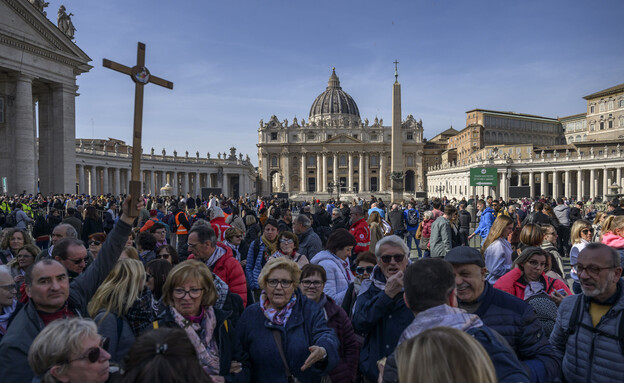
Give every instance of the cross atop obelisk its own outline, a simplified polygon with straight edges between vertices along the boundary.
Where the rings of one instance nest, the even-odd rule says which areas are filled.
[[[136,199],[140,198],[141,192],[140,162],[142,151],[141,141],[142,135],[142,124],[144,85],[151,83],[165,87],[169,89],[173,89],[173,83],[150,74],[149,70],[145,66],[145,52],[146,48],[145,44],[139,42],[137,50],[137,63],[134,67],[130,68],[124,65],[111,61],[107,59],[103,59],[103,66],[112,69],[130,76],[135,83],[135,99],[132,156],[131,178],[129,187],[132,198]],[[137,216],[136,207],[132,202],[130,215]]]
[[[393,62],[395,65],[395,82],[398,82],[398,62],[399,64],[398,60],[396,60]]]

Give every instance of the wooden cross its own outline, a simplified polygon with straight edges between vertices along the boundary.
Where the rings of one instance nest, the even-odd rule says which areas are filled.
[[[141,148],[143,104],[144,87],[147,83],[151,83],[162,86],[169,89],[173,89],[173,83],[150,74],[149,70],[145,66],[145,53],[146,47],[144,43],[139,42],[137,52],[137,63],[134,67],[130,68],[124,65],[111,61],[107,59],[103,59],[103,66],[110,69],[129,75],[135,83],[135,95],[134,118],[132,153],[131,178],[129,187],[133,202],[137,201],[141,195],[140,161],[142,152]],[[130,216],[138,216],[135,203],[130,203]]]

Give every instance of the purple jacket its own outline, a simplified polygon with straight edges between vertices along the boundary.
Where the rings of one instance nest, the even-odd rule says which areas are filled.
[[[340,360],[338,366],[329,373],[332,383],[348,383],[355,382],[357,373],[360,349],[362,345],[355,334],[350,320],[344,310],[335,303],[330,297],[324,295],[320,303],[323,307],[327,320],[327,326],[331,328],[335,331],[339,341],[339,354]]]

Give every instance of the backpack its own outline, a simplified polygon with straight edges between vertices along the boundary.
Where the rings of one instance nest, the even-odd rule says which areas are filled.
[[[16,215],[17,213],[15,210],[8,215],[6,216],[5,227],[6,228],[11,228],[16,226],[18,222],[17,219]]]
[[[543,293],[532,296],[525,301],[533,307],[542,326],[545,335],[549,338],[555,324],[558,307],[546,294]]]
[[[620,312],[619,317],[619,322],[617,330],[617,335],[610,334],[591,326],[586,325],[579,321],[581,313],[581,306],[584,296],[580,296],[576,301],[573,307],[567,329],[564,333],[564,344],[567,344],[569,336],[575,333],[577,325],[597,335],[601,335],[614,340],[618,341],[621,354],[624,354],[624,312]]]
[[[419,223],[418,211],[415,209],[411,209],[413,210],[409,210],[407,216],[407,224],[410,226],[417,226]]]

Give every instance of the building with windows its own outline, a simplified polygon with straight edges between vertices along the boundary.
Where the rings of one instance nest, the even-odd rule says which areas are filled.
[[[588,128],[587,139],[595,141],[621,139],[624,138],[624,84],[620,84],[583,97],[587,102],[586,123]]]
[[[327,88],[312,103],[308,120],[293,118],[292,123],[287,120],[280,121],[274,114],[267,123],[261,120],[258,132],[259,192],[264,195],[287,191],[293,199],[300,200],[318,197],[335,197],[339,192],[342,197],[368,197],[371,193],[382,196],[391,195],[391,145],[392,139],[391,126],[383,126],[383,120],[376,117],[372,123],[367,119],[361,121],[359,109],[353,98],[343,90],[334,69],[329,79]],[[423,154],[424,146],[422,121],[418,121],[411,115],[401,121],[399,142],[402,146],[404,197],[408,198],[424,188]]]

